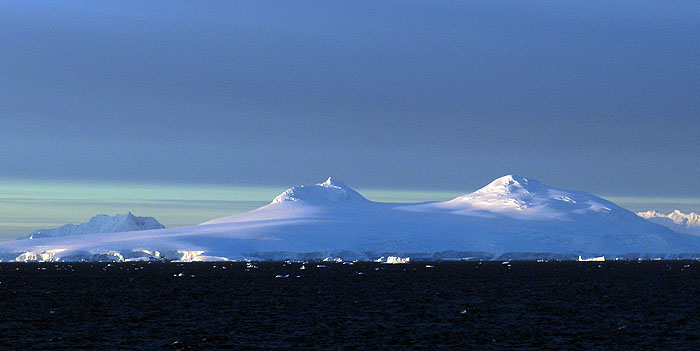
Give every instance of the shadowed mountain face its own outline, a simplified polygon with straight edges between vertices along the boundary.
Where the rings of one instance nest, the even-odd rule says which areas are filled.
[[[155,252],[162,258],[187,260],[321,258],[331,256],[353,259],[371,259],[391,254],[431,259],[440,258],[456,259],[467,256],[487,259],[552,257],[573,259],[579,255],[603,255],[632,258],[643,257],[681,257],[700,253],[700,238],[678,234],[665,227],[650,222],[608,201],[587,193],[549,187],[535,180],[518,176],[509,175],[497,179],[479,190],[448,201],[411,204],[384,203],[369,201],[343,183],[331,178],[322,183],[289,188],[268,204],[252,211],[209,221],[196,226],[83,236],[79,239],[73,237],[24,240],[0,244],[0,256],[4,259],[38,260],[113,259],[143,259]]]

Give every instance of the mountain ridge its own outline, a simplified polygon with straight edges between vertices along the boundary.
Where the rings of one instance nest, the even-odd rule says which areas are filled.
[[[650,221],[667,227],[677,232],[687,234],[696,235],[700,236],[700,215],[692,212],[686,214],[677,209],[668,214],[664,214],[653,210],[650,211],[638,212],[637,215]]]
[[[321,183],[293,187],[284,191],[268,204],[251,211],[213,220],[194,226],[123,233],[113,233],[60,238],[46,238],[0,243],[0,260],[115,260],[141,259],[155,252],[172,260],[264,259],[318,259],[326,257],[341,257],[347,259],[375,259],[381,256],[410,256],[416,259],[458,259],[464,257],[474,257],[482,259],[519,258],[523,259],[544,258],[575,259],[578,255],[620,257],[624,258],[657,257],[675,258],[700,256],[700,238],[677,233],[661,225],[650,222],[615,204],[588,193],[549,187],[532,179],[510,175],[497,179],[478,190],[450,200],[411,204],[372,202],[333,177]]]
[[[153,217],[139,217],[128,211],[128,213],[111,216],[104,214],[97,215],[91,218],[87,222],[79,224],[67,224],[59,227],[46,229],[39,229],[17,240],[26,239],[32,240],[40,238],[51,237],[59,237],[94,234],[116,232],[123,232],[166,228]]]

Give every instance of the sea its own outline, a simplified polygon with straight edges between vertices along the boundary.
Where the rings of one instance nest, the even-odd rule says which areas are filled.
[[[394,265],[369,262],[234,262],[178,263],[146,262],[106,263],[0,263],[0,350],[13,350],[421,350],[700,350],[700,261],[672,261],[540,262],[526,261],[484,262],[414,262]]]

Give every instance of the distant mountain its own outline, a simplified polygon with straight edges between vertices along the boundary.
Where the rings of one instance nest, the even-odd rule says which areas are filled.
[[[653,211],[641,212],[637,213],[637,215],[648,220],[665,226],[679,233],[691,234],[700,236],[700,215],[693,213],[686,214],[678,210],[676,210],[668,214],[665,214]]]
[[[41,229],[19,239],[34,239],[52,237],[62,237],[80,235],[103,233],[137,231],[153,229],[159,229],[166,228],[153,217],[137,217],[130,212],[126,214],[118,214],[114,216],[110,216],[103,214],[92,217],[88,222],[77,225],[69,224],[56,228],[48,229]]]
[[[13,241],[0,244],[0,260],[122,260],[164,258],[176,260],[251,260],[317,259],[328,257],[369,260],[384,256],[410,257],[414,260],[457,259],[469,257],[479,259],[528,259],[547,258],[572,259],[605,255],[610,258],[693,257],[700,256],[700,238],[677,233],[661,225],[650,222],[619,206],[588,193],[554,188],[528,178],[511,175],[497,179],[479,190],[450,200],[412,204],[372,202],[340,181],[330,178],[321,183],[290,188],[278,196],[269,204],[248,212],[213,220],[194,226],[123,233],[113,233]]]

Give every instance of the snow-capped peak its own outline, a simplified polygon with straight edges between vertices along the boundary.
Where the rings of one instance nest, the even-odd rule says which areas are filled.
[[[536,180],[515,175],[507,175],[496,179],[482,188],[472,193],[464,195],[443,203],[441,206],[456,211],[469,211],[473,210],[508,213],[512,216],[520,217],[524,216],[530,219],[564,218],[569,216],[591,212],[599,212],[608,213],[612,211],[614,205],[604,200],[582,192],[563,190],[547,186]]]
[[[666,215],[660,212],[658,212],[655,210],[649,210],[651,211],[639,212],[638,211],[637,215],[643,218],[647,219],[649,218],[666,217]]]
[[[683,224],[682,223],[693,226],[700,226],[700,215],[691,212],[691,213],[686,214],[678,210],[675,210],[666,217],[671,218],[675,223]]]
[[[546,192],[549,188],[538,181],[515,175],[507,175],[496,179],[484,187],[476,191],[474,194],[512,195],[513,194],[525,194]]]
[[[648,220],[665,226],[677,232],[687,234],[700,235],[700,215],[695,213],[690,213],[686,214],[678,210],[675,210],[669,214],[665,214],[652,210],[653,211],[638,212],[637,215]]]
[[[271,203],[278,203],[290,201],[318,202],[320,201],[324,202],[367,201],[364,197],[354,190],[350,188],[340,181],[329,177],[324,182],[313,185],[302,185],[288,189],[275,198]]]
[[[330,188],[348,188],[345,184],[341,182],[336,179],[331,178],[333,177],[328,177],[324,182],[317,184],[317,185]]]
[[[535,204],[533,201],[536,197],[548,194],[550,188],[537,181],[519,176],[513,175],[506,175],[495,180],[475,192],[458,197],[450,201],[453,203],[467,203],[476,208],[489,209],[513,209],[522,210],[526,208],[531,207]]]

